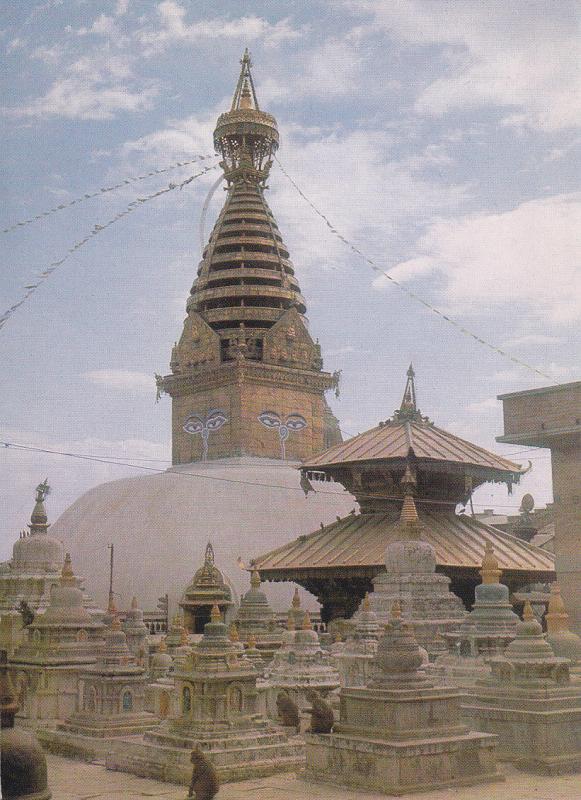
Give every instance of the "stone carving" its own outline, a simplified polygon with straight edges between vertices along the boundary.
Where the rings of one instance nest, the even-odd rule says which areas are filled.
[[[296,729],[297,733],[300,731],[300,719],[298,706],[290,697],[287,692],[279,692],[276,699],[276,705],[278,713],[284,727],[292,727]]]
[[[191,754],[192,774],[188,794],[188,798],[195,798],[195,800],[213,800],[219,789],[219,779],[216,771],[213,765],[198,746]]]
[[[193,310],[189,310],[179,342],[173,349],[170,366],[174,373],[183,373],[189,370],[194,369],[208,363],[218,363],[220,359],[220,341],[219,337],[199,314]]]
[[[320,347],[314,343],[303,322],[296,308],[291,308],[283,316],[270,330],[264,338],[264,361],[272,363],[279,363],[288,366],[298,366],[307,369],[322,370],[322,361],[320,353]]]
[[[283,419],[276,412],[265,410],[257,417],[262,425],[269,428],[277,429],[280,441],[281,453],[281,459],[286,460],[285,443],[291,432],[299,431],[307,427],[308,423],[303,416],[297,413],[292,413],[288,415]]]
[[[201,435],[203,447],[202,460],[207,461],[209,437],[211,433],[221,428],[228,420],[226,412],[220,409],[211,409],[205,415],[199,412],[189,415],[186,419],[183,426],[184,431],[193,435]]]
[[[309,691],[306,695],[307,700],[311,703],[311,708],[307,709],[311,716],[311,724],[308,733],[313,733],[326,734],[331,733],[334,723],[334,715],[332,707],[315,691]]]

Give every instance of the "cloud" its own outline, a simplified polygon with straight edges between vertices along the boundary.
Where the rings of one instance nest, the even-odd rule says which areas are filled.
[[[117,390],[152,394],[155,390],[155,381],[153,376],[139,372],[115,369],[103,369],[84,373],[83,377],[90,383]]]
[[[354,14],[371,13],[374,21],[367,31],[374,35],[380,27],[398,44],[426,46],[439,45],[444,74],[429,82],[420,91],[415,104],[416,111],[421,114],[440,115],[453,110],[493,105],[512,109],[503,120],[506,125],[524,126],[552,131],[580,125],[581,116],[581,74],[579,70],[581,43],[578,34],[578,5],[570,0],[550,4],[520,0],[482,3],[471,0],[456,0],[453,4],[431,0],[358,0],[346,4]]]
[[[73,119],[112,119],[117,112],[137,112],[150,108],[160,88],[152,81],[147,81],[140,87],[135,84],[132,71],[133,59],[125,55],[112,55],[106,47],[77,59],[66,68],[63,76],[55,80],[44,95],[27,104],[2,109],[5,114],[17,117],[45,117],[58,116]]]
[[[429,274],[439,275],[445,278],[444,296],[447,303],[456,313],[476,313],[492,306],[522,308],[526,306],[535,317],[547,319],[555,323],[569,323],[581,319],[581,272],[579,260],[578,232],[581,227],[581,192],[525,202],[508,212],[443,220],[432,223],[416,245],[417,254],[389,271],[392,277],[402,282],[417,281]],[[374,281],[375,288],[384,289],[390,284],[382,275]]]
[[[474,413],[481,414],[488,413],[493,410],[497,411],[501,409],[500,401],[495,398],[488,398],[484,400],[471,403],[465,406],[465,410]]]
[[[505,347],[535,346],[553,344],[562,344],[565,340],[561,337],[554,336],[543,334],[529,334],[516,337],[509,340],[504,343]]]

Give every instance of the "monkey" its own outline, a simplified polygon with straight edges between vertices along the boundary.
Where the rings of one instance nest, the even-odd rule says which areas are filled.
[[[189,787],[188,797],[197,800],[213,800],[219,789],[219,779],[215,767],[208,758],[202,751],[198,745],[191,753],[192,775]]]
[[[299,734],[300,730],[300,720],[299,711],[297,705],[290,697],[287,692],[279,692],[277,696],[276,703],[278,713],[282,721],[282,725],[285,727],[294,727]]]
[[[331,732],[334,724],[334,713],[331,707],[315,690],[309,690],[306,695],[307,700],[311,703],[311,708],[307,710],[311,715],[311,725],[308,732],[311,733],[327,734]]]

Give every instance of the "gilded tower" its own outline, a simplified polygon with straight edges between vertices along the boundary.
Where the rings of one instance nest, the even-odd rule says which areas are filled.
[[[173,464],[240,456],[303,460],[340,440],[340,434],[324,398],[325,391],[337,385],[335,377],[324,371],[320,348],[309,333],[305,316],[306,306],[285,245],[264,193],[274,154],[280,145],[276,119],[259,108],[252,76],[250,57],[246,50],[230,111],[219,116],[214,134],[214,147],[222,156],[221,165],[226,183],[226,200],[206,246],[186,305],[187,315],[181,337],[173,349],[170,364],[171,374],[159,380],[159,388],[172,396]]]

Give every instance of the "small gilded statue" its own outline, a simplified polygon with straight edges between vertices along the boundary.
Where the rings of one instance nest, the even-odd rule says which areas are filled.
[[[215,767],[198,746],[191,752],[192,775],[189,787],[188,799],[201,800],[213,800],[219,789],[219,779]]]
[[[308,732],[311,733],[327,734],[331,732],[334,724],[334,713],[329,703],[322,698],[318,692],[311,690],[306,694],[306,698],[311,704],[311,708],[307,709],[311,716],[311,725]]]
[[[291,699],[287,692],[279,692],[276,701],[277,710],[283,726],[286,727],[293,727],[296,729],[297,733],[300,732],[300,718],[297,704]]]

